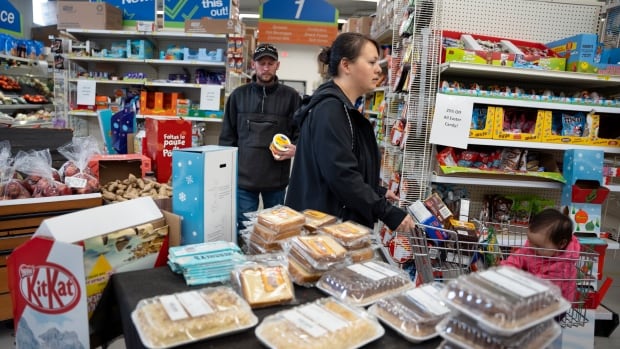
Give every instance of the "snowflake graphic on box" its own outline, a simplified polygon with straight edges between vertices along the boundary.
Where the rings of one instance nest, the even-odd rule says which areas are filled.
[[[184,202],[187,200],[187,195],[183,192],[182,192],[178,194],[179,201]]]
[[[190,176],[186,176],[185,179],[186,184],[192,184],[194,183],[193,176],[189,175]]]

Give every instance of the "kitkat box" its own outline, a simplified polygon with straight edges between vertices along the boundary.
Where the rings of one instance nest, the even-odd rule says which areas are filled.
[[[22,349],[39,348],[54,348],[58,347],[73,348],[89,348],[89,335],[84,268],[81,262],[83,250],[80,246],[55,240],[48,237],[35,237],[14,249],[7,262],[9,285],[13,307],[16,348]]]
[[[172,173],[172,150],[191,147],[192,143],[192,128],[191,121],[179,119],[161,118],[146,118],[145,126],[147,155],[153,160],[151,165],[156,174],[158,182],[165,183],[169,181]]]

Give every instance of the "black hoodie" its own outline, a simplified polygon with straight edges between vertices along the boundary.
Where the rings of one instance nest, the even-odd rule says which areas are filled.
[[[312,96],[304,101],[302,106],[293,117],[301,129],[285,204],[295,210],[313,209],[334,215],[344,220],[352,220],[370,227],[379,219],[392,229],[396,229],[405,217],[406,212],[388,203],[385,197],[385,189],[380,186],[380,155],[371,123],[355,108],[342,91],[333,81],[328,81],[320,86]]]

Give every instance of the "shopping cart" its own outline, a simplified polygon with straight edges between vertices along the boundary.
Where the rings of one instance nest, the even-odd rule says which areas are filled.
[[[597,280],[593,270],[598,254],[589,248],[582,246],[582,250],[572,258],[559,257],[563,250],[552,250],[523,246],[527,238],[527,227],[503,223],[475,222],[476,234],[454,231],[421,224],[417,224],[410,238],[414,258],[416,283],[426,283],[434,280],[442,282],[454,279],[461,275],[486,269],[498,265],[511,255],[516,256],[522,255],[528,258],[538,258],[534,264],[540,267],[548,263],[562,263],[570,268],[560,277],[547,277],[546,279],[560,285],[573,285],[575,290],[571,308],[559,320],[561,327],[573,327],[584,326],[588,321],[586,317],[586,300]],[[551,256],[541,256],[542,252]]]

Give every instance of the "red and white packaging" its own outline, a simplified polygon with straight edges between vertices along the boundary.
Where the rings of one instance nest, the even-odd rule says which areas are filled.
[[[152,161],[151,165],[156,173],[157,181],[161,183],[165,183],[169,181],[172,173],[172,150],[191,147],[192,143],[192,125],[190,120],[163,118],[146,118],[145,124],[146,138],[146,152]]]
[[[46,237],[35,237],[16,248],[9,257],[7,262],[9,285],[13,307],[16,349],[56,347],[59,340],[63,347],[80,348],[90,348],[84,268],[82,262],[82,248],[76,245],[54,240]]]

